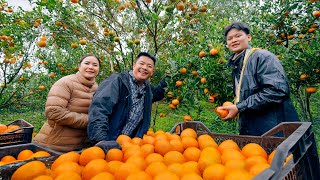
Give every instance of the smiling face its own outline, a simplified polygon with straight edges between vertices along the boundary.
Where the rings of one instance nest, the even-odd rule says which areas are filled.
[[[136,61],[133,66],[133,75],[135,78],[139,83],[139,84],[143,84],[149,77],[153,75],[154,71],[154,61],[150,58],[146,56],[140,56]]]
[[[97,76],[99,72],[99,68],[100,68],[98,59],[96,57],[92,56],[88,56],[83,59],[79,66],[79,71],[86,79],[91,80]]]
[[[233,52],[237,53],[235,54],[241,53],[244,49],[248,47],[249,43],[251,40],[251,36],[250,34],[246,34],[244,31],[240,30],[234,28],[229,31],[226,37],[226,40],[228,48]]]

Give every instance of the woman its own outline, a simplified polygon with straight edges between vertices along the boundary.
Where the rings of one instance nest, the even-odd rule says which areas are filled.
[[[45,114],[47,118],[47,122],[45,122],[40,131],[33,140],[33,142],[57,151],[65,152],[82,149],[87,144],[87,134],[86,130],[88,123],[88,108],[91,103],[93,95],[98,86],[94,79],[98,75],[100,67],[100,60],[95,55],[87,54],[81,58],[79,66],[79,71],[75,74],[68,75],[60,79],[54,83],[50,90],[45,107]]]

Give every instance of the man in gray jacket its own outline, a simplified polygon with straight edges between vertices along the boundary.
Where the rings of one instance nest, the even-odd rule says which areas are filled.
[[[223,120],[234,118],[238,115],[239,119],[240,135],[254,135],[259,136],[272,128],[281,122],[292,121],[298,121],[298,116],[294,107],[290,99],[290,93],[289,84],[282,66],[278,58],[272,53],[268,51],[250,47],[249,43],[251,40],[250,30],[246,24],[242,22],[234,22],[225,28],[225,35],[227,47],[233,52],[229,60],[228,66],[232,68],[232,77],[236,104],[220,108],[223,109],[227,109],[229,113]]]

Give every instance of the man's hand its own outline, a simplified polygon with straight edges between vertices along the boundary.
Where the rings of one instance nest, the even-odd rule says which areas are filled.
[[[101,141],[96,144],[94,145],[97,146],[103,149],[106,154],[109,150],[114,148],[121,149],[121,146],[115,141]]]
[[[221,106],[216,109],[219,110],[228,110],[228,112],[229,112],[227,116],[223,118],[220,119],[224,120],[231,119],[237,116],[238,112],[239,112],[237,107],[235,106],[237,105],[231,105],[227,106]]]

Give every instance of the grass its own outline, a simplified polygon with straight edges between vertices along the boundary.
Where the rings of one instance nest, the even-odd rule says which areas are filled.
[[[151,128],[155,131],[159,130],[170,131],[178,123],[183,122],[183,116],[187,114],[186,108],[180,108],[175,110],[170,109],[166,103],[154,103],[153,107]],[[232,134],[230,135],[238,134],[238,123],[235,121],[222,121],[216,114],[213,110],[214,106],[209,103],[203,102],[201,104],[202,110],[199,116],[196,120],[201,121],[204,125],[210,129],[210,131],[215,133]],[[34,132],[39,132],[42,125],[46,120],[44,113],[44,109],[36,109],[32,110],[24,109],[17,109],[13,111],[7,110],[1,110],[1,124],[7,124],[18,119],[23,119],[34,125]],[[320,154],[320,121],[313,123],[312,129],[315,134],[316,141],[318,154]],[[194,108],[189,114],[193,117],[197,117],[197,112]],[[164,113],[166,117],[160,117],[159,114]]]

